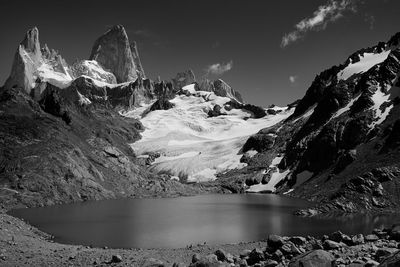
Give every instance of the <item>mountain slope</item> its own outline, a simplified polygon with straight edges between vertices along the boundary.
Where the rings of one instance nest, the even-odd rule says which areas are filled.
[[[370,48],[359,50],[348,58],[344,64],[330,68],[317,76],[303,98],[299,102],[292,116],[287,119],[280,129],[278,139],[283,137],[282,141],[275,142],[274,146],[260,153],[259,157],[269,158],[279,150],[283,157],[278,166],[280,171],[287,173],[276,186],[277,191],[320,202],[320,207],[307,213],[318,213],[332,210],[355,211],[362,209],[382,210],[396,207],[400,201],[399,180],[399,154],[396,136],[399,116],[399,97],[400,51],[399,44],[400,34],[397,34],[388,41]],[[261,145],[256,144],[256,149]]]

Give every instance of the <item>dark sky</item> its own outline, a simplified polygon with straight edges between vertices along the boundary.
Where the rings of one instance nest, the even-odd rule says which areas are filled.
[[[385,41],[400,29],[400,0],[293,0],[225,1],[215,0],[189,1],[167,0],[125,1],[118,0],[108,1],[50,1],[46,0],[30,1],[1,0],[0,4],[1,16],[0,31],[2,37],[0,41],[0,84],[4,83],[10,72],[13,56],[19,43],[28,29],[34,26],[39,27],[41,44],[47,43],[49,47],[58,50],[65,59],[70,63],[77,59],[86,59],[96,38],[102,34],[110,25],[123,24],[131,40],[137,40],[141,57],[146,74],[153,79],[160,75],[162,79],[171,79],[177,72],[192,68],[198,78],[205,76],[207,65],[232,63],[231,69],[219,75],[211,75],[211,78],[221,77],[235,89],[239,90],[247,102],[265,106],[273,103],[283,105],[303,96],[316,74],[330,66],[340,64],[353,52],[363,47],[371,46],[380,41]],[[299,39],[284,47],[281,46],[282,37],[295,30],[295,25],[307,17],[309,23],[295,34]],[[316,11],[325,16],[324,20],[318,24]],[[336,9],[327,12],[328,7]]]

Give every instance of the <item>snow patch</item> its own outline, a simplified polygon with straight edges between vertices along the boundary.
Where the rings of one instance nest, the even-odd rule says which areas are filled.
[[[376,91],[372,96],[371,99],[374,103],[374,104],[370,109],[374,110],[375,112],[375,121],[370,124],[370,128],[372,128],[380,124],[385,120],[393,106],[393,105],[387,106],[383,112],[381,108],[381,107],[383,103],[389,101],[390,95],[390,94],[382,92],[382,90],[378,87]]]
[[[52,66],[46,63],[42,63],[37,69],[37,75],[42,81],[47,82],[62,89],[63,89],[69,86],[73,80],[71,76],[67,73],[58,72],[54,70]]]
[[[357,74],[362,73],[367,71],[374,66],[381,63],[386,60],[389,55],[391,51],[389,49],[388,51],[384,51],[380,53],[363,53],[362,57],[361,55],[360,57],[360,61],[355,63],[350,63],[346,68],[339,72],[337,76],[338,80],[346,80],[355,74]]]

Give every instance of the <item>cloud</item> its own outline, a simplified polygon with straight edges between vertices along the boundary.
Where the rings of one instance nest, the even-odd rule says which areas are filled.
[[[296,82],[297,78],[297,76],[289,76],[289,80],[291,84],[292,82],[292,84]]]
[[[221,45],[219,41],[217,41],[213,43],[212,46],[213,49],[220,47],[220,45]]]
[[[225,64],[223,63],[216,63],[208,66],[205,70],[207,74],[221,75],[226,72],[232,69],[233,67],[233,62],[231,59],[231,61]]]
[[[349,11],[356,12],[356,4],[357,0],[330,0],[324,5],[319,6],[317,10],[315,10],[312,17],[306,18],[302,20],[295,25],[295,29],[291,32],[284,35],[281,42],[281,48],[285,47],[294,42],[304,37],[306,33],[312,30],[317,31],[325,29],[330,22],[334,22],[343,16],[345,11]]]
[[[375,20],[376,22],[375,16],[367,14],[365,15],[365,19],[364,19],[367,24],[368,22],[370,30],[373,30],[375,26]]]

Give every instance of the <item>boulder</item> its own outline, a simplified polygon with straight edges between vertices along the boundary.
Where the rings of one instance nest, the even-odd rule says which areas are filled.
[[[138,77],[137,71],[131,49],[128,37],[124,28],[122,25],[115,25],[96,40],[91,52],[90,60],[96,60],[102,67],[111,71],[115,76],[118,83],[121,83],[131,81],[135,81]]]
[[[368,242],[374,242],[380,239],[379,238],[377,235],[373,234],[370,234],[365,236],[365,241]]]
[[[268,246],[272,248],[277,249],[283,246],[284,244],[283,238],[281,236],[277,235],[269,235],[267,241]]]
[[[159,260],[153,258],[150,258],[146,259],[144,263],[140,266],[143,267],[163,267],[165,266],[163,262]]]
[[[364,236],[361,234],[356,234],[358,235],[354,235],[352,238],[352,242],[355,246],[356,245],[364,244],[365,240],[364,242]]]
[[[112,263],[118,263],[122,262],[122,258],[121,256],[117,254],[118,255],[112,255],[111,262]]]
[[[306,238],[299,236],[294,236],[289,239],[289,240],[294,244],[298,246],[302,246],[305,245],[306,241],[307,242]]]
[[[332,250],[337,249],[343,246],[342,243],[337,242],[330,240],[325,240],[323,244],[324,249],[328,250]]]
[[[398,252],[397,252],[384,259],[380,264],[379,266],[382,267],[396,267],[400,266],[400,251]]]
[[[299,256],[295,258],[289,263],[289,267],[331,267],[332,265],[332,261],[334,261],[334,256],[330,253],[326,251],[322,250],[316,250],[309,252]]]
[[[249,253],[247,261],[248,265],[253,265],[260,262],[265,260],[265,258],[264,254],[260,249],[256,248]]]

